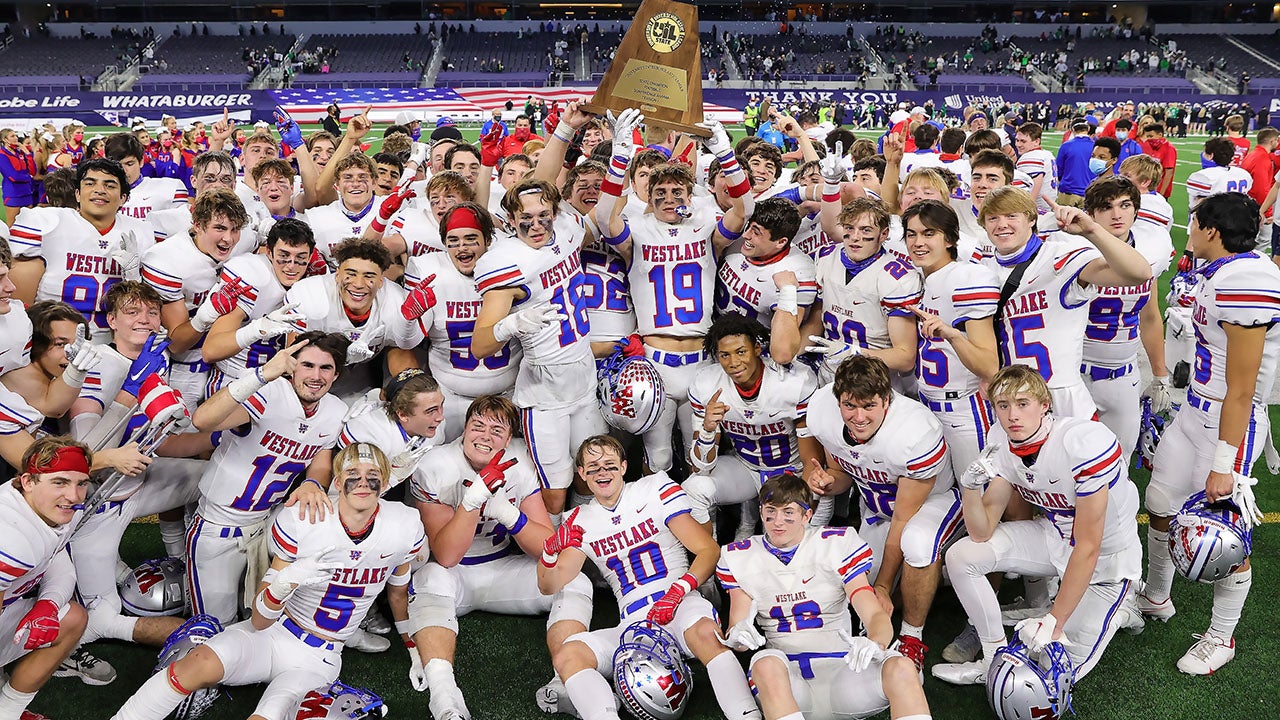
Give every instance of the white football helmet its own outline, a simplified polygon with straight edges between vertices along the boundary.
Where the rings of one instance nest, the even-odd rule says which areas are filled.
[[[1207,504],[1205,492],[1201,491],[1190,497],[1171,525],[1168,535],[1170,553],[1174,564],[1182,575],[1194,581],[1210,583],[1228,576],[1242,565],[1251,553],[1252,532],[1245,525],[1237,507],[1227,500]]]
[[[635,435],[643,434],[657,422],[665,396],[663,381],[652,361],[642,356],[625,357],[619,350],[605,360],[598,373],[597,398],[606,422],[613,427]]]
[[[996,716],[1001,720],[1058,720],[1073,710],[1071,706],[1071,695],[1074,673],[1071,661],[1061,643],[1055,642],[1046,645],[1042,653],[1033,656],[1016,635],[1009,645],[998,649],[987,672],[987,698]]]
[[[161,650],[155,672],[160,672],[180,659],[218,633],[222,632],[223,627],[215,617],[203,614],[198,614],[189,619],[169,636]],[[219,697],[221,691],[215,686],[194,691],[184,699],[171,716],[177,720],[195,720],[208,712]]]
[[[386,707],[379,696],[367,690],[350,686],[337,680],[330,685],[317,688],[309,692],[297,702],[293,713],[286,716],[294,720],[372,720],[386,717]]]
[[[669,632],[657,624],[644,620],[628,626],[622,633],[613,658],[615,689],[625,708],[639,720],[676,720],[684,714],[692,687],[692,676],[675,637]]]
[[[182,615],[186,606],[186,594],[184,590],[185,566],[179,558],[166,557],[142,562],[127,575],[118,587],[123,609],[132,615],[148,617]]]

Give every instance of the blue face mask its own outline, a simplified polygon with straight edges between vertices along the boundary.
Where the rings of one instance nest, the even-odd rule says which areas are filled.
[[[1090,158],[1089,163],[1089,171],[1095,176],[1101,175],[1106,169],[1106,162],[1098,158]]]
[[[417,128],[414,128],[411,133],[412,140],[416,142],[420,140],[421,134],[421,127]]]

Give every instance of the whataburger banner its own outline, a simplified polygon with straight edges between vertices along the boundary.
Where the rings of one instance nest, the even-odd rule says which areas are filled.
[[[429,125],[445,115],[460,123],[486,119],[494,108],[505,111],[509,101],[515,113],[522,111],[528,96],[549,103],[591,99],[594,86],[553,88],[412,88],[298,89],[168,93],[96,92],[24,93],[0,90],[0,126],[28,128],[50,120],[59,126],[75,119],[92,126],[109,125],[127,126],[132,118],[142,117],[156,125],[163,114],[176,116],[180,124],[196,120],[212,121],[220,118],[225,107],[239,123],[271,119],[273,107],[281,105],[303,123],[321,120],[331,102],[339,103],[344,121],[369,106],[375,122],[390,122],[398,112],[406,110],[419,114]],[[1004,93],[983,94],[909,91],[831,90],[759,88],[755,89],[703,89],[705,116],[727,122],[739,122],[749,97],[769,97],[782,106],[795,102],[834,100],[859,104],[869,101],[883,108],[905,102],[914,105],[933,99],[937,107],[957,116],[965,106],[1049,100],[1054,105],[1092,102],[1104,108],[1131,99],[1139,102],[1250,103],[1253,108],[1270,108],[1273,118],[1280,117],[1280,98],[1261,94],[1234,96],[1135,94],[1112,92],[1070,94]]]

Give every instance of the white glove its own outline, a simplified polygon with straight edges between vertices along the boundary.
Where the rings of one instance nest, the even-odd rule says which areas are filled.
[[[110,256],[119,266],[123,280],[141,281],[140,266],[141,268],[139,245],[136,237],[132,231],[122,231],[121,240],[118,246],[110,252]]]
[[[991,458],[996,446],[992,444],[988,444],[983,451],[958,478],[958,482],[963,488],[968,489],[983,490],[991,480],[999,475]]]
[[[856,673],[862,672],[868,669],[872,663],[883,658],[887,652],[874,641],[864,635],[850,636],[845,630],[837,630],[837,636],[848,645],[848,651],[845,659],[850,669]]]
[[[833,152],[829,153],[819,160],[819,167],[820,173],[825,182],[834,184],[841,182],[844,178],[843,155],[843,142],[837,142]]]
[[[201,333],[207,332],[212,325],[222,316],[214,307],[211,301],[207,298],[199,307],[190,322],[194,330]]]
[[[499,321],[494,327],[493,333],[497,342],[505,342],[515,335],[532,335],[551,325],[561,322],[563,317],[558,308],[550,304],[526,308],[511,314]]]
[[[737,651],[751,651],[761,648],[765,643],[765,639],[755,626],[755,620],[758,614],[758,601],[752,599],[747,616],[730,628],[725,638],[721,641],[723,645]]]
[[[1280,474],[1280,453],[1278,453],[1272,438],[1267,440],[1263,447],[1264,456],[1266,464],[1270,472],[1274,475]]]
[[[504,488],[493,494],[483,507],[482,516],[495,521],[509,529],[513,528],[519,521],[520,511],[508,496]]]
[[[427,686],[427,682],[423,665],[419,651],[416,647],[407,647],[410,656],[411,664],[408,675],[411,685],[415,691],[422,692],[426,690]]]
[[[403,450],[390,458],[391,467],[392,485],[402,482],[413,474],[417,464],[422,457],[432,446],[427,437],[414,437]]]
[[[1240,509],[1242,520],[1248,529],[1252,529],[1263,522],[1264,516],[1258,507],[1255,498],[1253,488],[1259,481],[1255,478],[1238,473],[1234,473],[1235,484],[1229,499]]]
[[[416,163],[420,168],[425,164],[430,152],[430,145],[426,143],[414,142],[412,148],[409,162]]]
[[[381,388],[372,388],[363,395],[360,396],[352,403],[348,412],[344,418],[344,423],[374,411],[385,408],[386,404],[381,399]]]
[[[809,341],[814,344],[805,347],[805,352],[821,354],[825,365],[833,369],[849,356],[859,354],[860,349],[840,340],[830,339],[817,335],[809,335]]]
[[[1015,631],[1020,639],[1032,653],[1040,653],[1044,647],[1053,641],[1053,636],[1057,622],[1056,617],[1047,613],[1044,617],[1024,619],[1015,626]]]
[[[708,151],[717,158],[726,153],[732,151],[733,147],[727,132],[719,121],[715,120],[709,120],[696,124],[711,131],[711,137],[701,140]]]
[[[493,494],[489,490],[485,483],[478,477],[474,477],[466,487],[463,494],[461,505],[462,508],[468,511],[477,511],[493,498]]]
[[[295,310],[300,304],[296,302],[290,302],[260,318],[249,323],[241,330],[251,337],[248,343],[240,343],[241,347],[245,347],[255,341],[274,337],[298,330],[297,323],[305,320],[305,316]]]
[[[77,339],[65,348],[69,363],[62,376],[63,381],[68,387],[81,388],[89,372],[99,365],[102,359],[102,353],[98,346],[88,343],[83,323],[77,326]]]
[[[372,328],[362,331],[358,339],[350,343],[348,347],[346,360],[348,365],[352,365],[367,361],[376,355],[376,351],[371,346],[383,339],[384,327],[381,323]]]
[[[335,569],[341,567],[348,553],[333,546],[329,546],[317,553],[299,558],[283,569],[277,572],[268,588],[273,597],[283,602],[298,586],[322,584],[329,581]]]
[[[613,131],[612,149],[614,155],[631,159],[635,154],[634,137],[634,131],[645,119],[638,109],[629,108],[620,112],[618,116],[614,117],[611,110],[607,116],[612,125]]]
[[[1152,412],[1159,413],[1168,412],[1172,406],[1172,399],[1170,389],[1170,379],[1167,375],[1162,377],[1154,377],[1143,392],[1142,397],[1150,398]]]

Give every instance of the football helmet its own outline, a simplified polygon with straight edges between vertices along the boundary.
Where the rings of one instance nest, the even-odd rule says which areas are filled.
[[[1244,523],[1238,508],[1227,499],[1211,504],[1207,502],[1205,493],[1201,491],[1191,496],[1172,523],[1168,535],[1171,558],[1178,571],[1190,580],[1210,583],[1228,576],[1242,565],[1251,553],[1252,532]]]
[[[1074,674],[1071,660],[1062,644],[1056,641],[1046,645],[1042,653],[1032,656],[1028,649],[1016,636],[1009,644],[998,649],[987,672],[986,688],[988,701],[999,720],[1057,720],[1074,711],[1071,706],[1071,696]]]
[[[663,381],[652,361],[642,356],[627,357],[618,349],[603,361],[598,371],[597,398],[606,422],[613,427],[638,436],[647,431],[657,422],[665,396]]]
[[[350,686],[336,680],[330,685],[319,687],[309,692],[297,702],[293,714],[286,716],[295,720],[371,720],[386,717],[386,707],[379,696],[367,690]]]
[[[1169,415],[1154,412],[1151,407],[1151,402],[1149,398],[1142,398],[1141,403],[1142,410],[1138,448],[1138,456],[1135,460],[1135,468],[1152,469],[1155,453],[1161,437],[1171,421]],[[1176,412],[1176,406],[1172,412]]]
[[[166,557],[142,562],[127,575],[118,587],[123,609],[132,615],[150,617],[180,615],[185,611],[186,595],[184,591],[185,565],[179,558]]]
[[[624,707],[638,720],[676,720],[684,714],[692,687],[692,675],[683,657],[676,639],[671,633],[655,623],[645,620],[630,625],[622,632],[613,660],[615,687]]]
[[[223,626],[215,617],[204,614],[198,614],[189,619],[169,636],[161,650],[155,672],[160,672],[223,630]],[[171,716],[177,720],[194,720],[204,715],[209,711],[220,695],[219,687],[215,686],[194,691],[182,701]]]

